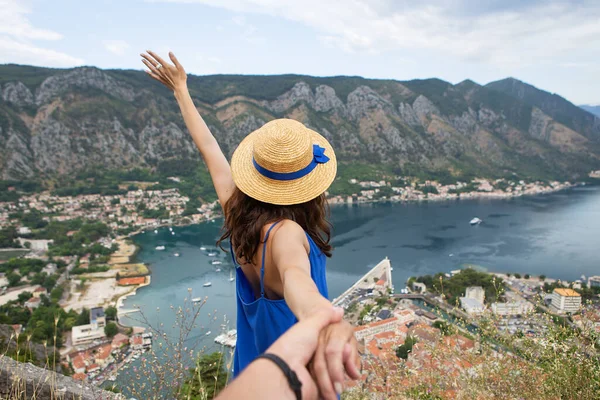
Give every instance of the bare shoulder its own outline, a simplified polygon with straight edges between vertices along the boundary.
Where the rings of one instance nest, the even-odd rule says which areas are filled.
[[[277,225],[276,230],[273,234],[273,242],[282,245],[288,246],[297,243],[304,245],[308,245],[305,233],[303,229],[299,224],[294,221],[286,219],[282,221]]]

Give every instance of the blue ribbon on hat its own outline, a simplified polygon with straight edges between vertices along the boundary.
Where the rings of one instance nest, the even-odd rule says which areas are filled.
[[[309,165],[298,171],[287,173],[280,173],[269,170],[259,165],[253,157],[253,164],[255,168],[261,175],[274,180],[287,181],[301,178],[307,175],[315,169],[317,165],[326,163],[331,159],[324,154],[326,149],[314,143],[313,148],[313,159]]]

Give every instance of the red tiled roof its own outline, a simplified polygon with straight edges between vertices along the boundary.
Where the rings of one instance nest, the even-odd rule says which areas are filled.
[[[118,280],[118,285],[126,286],[133,285],[138,285],[143,284],[147,281],[145,277],[134,277],[132,278],[123,278]]]
[[[130,343],[134,345],[142,345],[143,343],[143,338],[140,336],[134,336],[130,338]]]
[[[121,333],[117,333],[119,334],[115,335],[112,341],[112,345],[120,345],[123,343],[127,343],[129,342],[129,338],[128,336]]]
[[[84,373],[77,373],[72,376],[72,377],[74,380],[78,380],[83,381],[87,378],[87,375]]]
[[[80,369],[85,367],[85,363],[84,359],[82,355],[77,355],[79,356],[74,357],[71,362],[75,370]]]
[[[397,321],[397,318],[393,317],[391,318],[374,322],[369,324],[358,327],[355,328],[355,332],[358,332],[366,329],[375,327],[386,324],[392,322]]]
[[[111,354],[112,350],[112,346],[111,344],[107,344],[98,348],[98,349],[95,355],[95,359],[98,360],[106,360]]]

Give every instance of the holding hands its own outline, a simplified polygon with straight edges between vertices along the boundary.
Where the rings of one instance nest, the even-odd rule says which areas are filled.
[[[351,325],[342,320],[343,310],[330,306],[297,323],[276,341],[265,353],[275,355],[284,360],[302,384],[301,389],[302,399],[307,400],[337,400],[336,391],[332,382],[339,383],[339,393],[344,376],[344,366],[348,375],[353,379],[360,377],[360,362]],[[281,371],[272,361],[259,358],[248,366],[219,396],[217,400],[230,400],[242,398],[252,400],[297,399]]]

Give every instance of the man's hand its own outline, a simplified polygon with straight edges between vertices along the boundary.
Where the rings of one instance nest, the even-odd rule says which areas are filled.
[[[183,67],[172,52],[169,52],[169,56],[174,65],[168,63],[155,53],[149,50],[145,53],[141,53],[142,61],[149,70],[144,71],[154,79],[160,82],[170,89],[175,92],[178,89],[186,89],[187,75]]]
[[[320,333],[329,325],[339,323],[343,315],[343,310],[330,306],[322,309],[310,317],[298,322],[276,341],[266,352],[277,355],[287,362],[291,369],[295,372],[302,383],[302,389],[303,399],[317,399],[319,394],[317,386],[313,380],[306,366],[309,362],[318,346]],[[335,396],[331,399],[336,400]]]
[[[357,344],[354,334],[354,327],[344,320],[335,324],[331,324],[321,331],[319,338],[319,343],[314,356],[311,368],[312,375],[317,383],[321,396],[327,400],[331,399],[333,400],[337,399],[336,394],[341,394],[343,389],[344,375],[344,369],[350,378],[357,379],[360,377],[360,357],[358,353]]]

